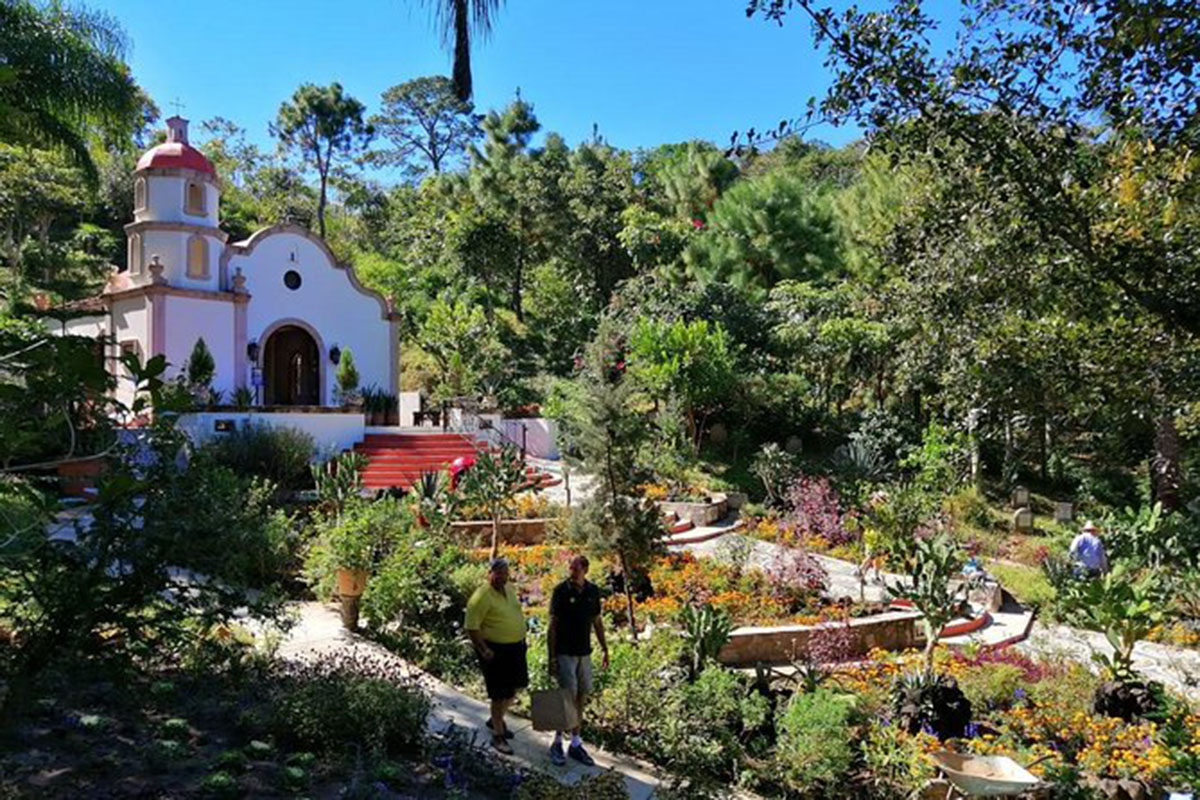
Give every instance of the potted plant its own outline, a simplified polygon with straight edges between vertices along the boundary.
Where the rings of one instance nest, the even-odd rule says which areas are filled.
[[[395,426],[400,424],[400,415],[399,398],[395,393],[380,393],[384,403],[384,419],[383,424],[391,426]]]
[[[343,626],[350,630],[357,629],[359,610],[359,601],[366,588],[375,544],[368,516],[350,513],[344,516],[341,521],[330,530],[327,537],[327,545],[330,559],[335,570],[337,591],[342,607]]]

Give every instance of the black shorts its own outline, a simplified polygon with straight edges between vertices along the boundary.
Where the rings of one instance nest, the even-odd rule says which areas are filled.
[[[529,683],[526,655],[526,643],[522,641],[517,643],[504,644],[485,642],[494,655],[490,661],[479,659],[485,681],[488,698],[492,700],[506,700],[514,697],[518,689],[526,688]]]

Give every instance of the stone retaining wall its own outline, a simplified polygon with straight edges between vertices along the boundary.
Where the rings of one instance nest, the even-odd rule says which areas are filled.
[[[500,539],[503,543],[515,545],[539,545],[545,542],[548,518],[535,518],[537,519],[502,520],[500,524]],[[490,521],[458,521],[450,523],[455,538],[465,541],[469,546],[489,546],[491,541],[492,525]]]
[[[757,662],[774,663],[789,663],[802,654],[813,633],[824,628],[841,627],[844,623],[833,622],[816,625],[797,625],[758,627],[740,627],[733,631],[728,642],[719,653],[718,660],[725,665],[749,665]],[[897,651],[919,646],[918,621],[922,615],[913,611],[890,611],[885,613],[849,620],[849,626],[854,635],[854,640],[848,656],[861,656],[876,648]]]

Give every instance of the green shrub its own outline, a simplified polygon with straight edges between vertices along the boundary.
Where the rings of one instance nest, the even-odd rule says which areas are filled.
[[[436,673],[449,676],[459,673],[470,664],[470,653],[461,630],[467,597],[483,582],[466,584],[470,570],[459,572],[466,564],[466,554],[455,545],[416,526],[406,526],[394,531],[389,552],[377,566],[361,601],[363,611],[373,629],[393,637],[397,649],[407,658]]]
[[[1061,659],[1063,669],[1043,677],[1040,681],[1030,684],[1025,687],[1029,700],[1039,705],[1055,708],[1066,720],[1078,713],[1091,715],[1093,698],[1100,679],[1085,666],[1070,660]]]
[[[675,633],[662,630],[636,647],[623,639],[610,643],[610,668],[596,674],[597,695],[588,709],[588,720],[606,741],[620,748],[651,757],[657,741],[652,734],[654,726],[664,715],[664,695],[674,686],[683,682],[686,676],[682,666],[683,642]]]
[[[871,724],[866,730],[861,747],[864,765],[874,790],[873,797],[907,800],[915,795],[936,773],[934,766],[922,749],[918,739],[893,724]]]
[[[698,789],[709,786],[715,789],[740,781],[745,753],[743,735],[763,727],[769,717],[769,707],[765,697],[751,691],[750,679],[742,674],[714,665],[704,668],[692,683],[682,683],[674,686],[663,700],[656,724],[660,756],[671,771],[687,778]]]
[[[976,486],[970,486],[961,489],[946,497],[943,502],[943,509],[954,521],[987,531],[993,527],[993,519],[990,507],[986,498]]]
[[[233,798],[241,795],[237,780],[233,775],[223,771],[208,774],[201,782],[200,789],[204,795],[216,798]]]
[[[275,427],[258,424],[247,426],[213,440],[204,447],[214,461],[243,477],[256,477],[270,481],[282,490],[292,491],[310,487],[312,483],[309,465],[317,452],[312,435],[294,428],[285,426]]]
[[[271,693],[272,729],[279,740],[295,748],[330,753],[344,754],[360,746],[366,751],[379,754],[391,754],[414,751],[422,740],[430,704],[425,694],[399,667],[378,657],[338,655],[307,664],[286,667]]]
[[[626,800],[630,796],[620,772],[610,771],[599,774],[587,776],[574,785],[565,786],[552,776],[536,773],[523,780],[513,796],[514,800]]]
[[[1024,670],[1017,665],[1002,663],[984,663],[966,670],[958,678],[958,684],[976,712],[980,711],[1006,708],[1012,704],[1019,688],[1023,688],[1026,683]]]
[[[853,752],[849,722],[851,706],[846,697],[822,689],[810,694],[796,694],[779,718],[776,757],[782,781],[788,787],[797,791],[810,791],[817,786],[829,786],[844,777],[852,764]]]
[[[1008,564],[993,563],[988,565],[988,569],[1017,600],[1026,605],[1048,608],[1053,605],[1056,595],[1055,590],[1040,568]]]

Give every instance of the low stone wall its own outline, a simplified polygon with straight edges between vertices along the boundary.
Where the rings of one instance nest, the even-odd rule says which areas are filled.
[[[545,518],[534,518],[536,519],[502,520],[500,524],[500,539],[503,543],[515,545],[539,545],[545,542],[547,523],[552,520]],[[491,541],[492,527],[491,521],[458,521],[450,523],[455,538],[474,546],[489,546]]]
[[[726,495],[722,493],[712,493],[712,502],[690,502],[660,501],[656,504],[664,514],[675,513],[680,520],[689,520],[696,526],[709,526],[725,518],[728,512],[728,503]]]
[[[719,653],[718,660],[725,665],[749,665],[757,662],[772,663],[788,663],[802,655],[812,634],[822,629],[843,627],[844,622],[832,622],[816,625],[794,625],[759,627],[739,627],[732,632],[729,640]],[[849,620],[849,627],[855,636],[848,656],[861,656],[876,648],[893,651],[917,647],[919,639],[917,621],[922,615],[913,611],[890,611],[885,613]]]

